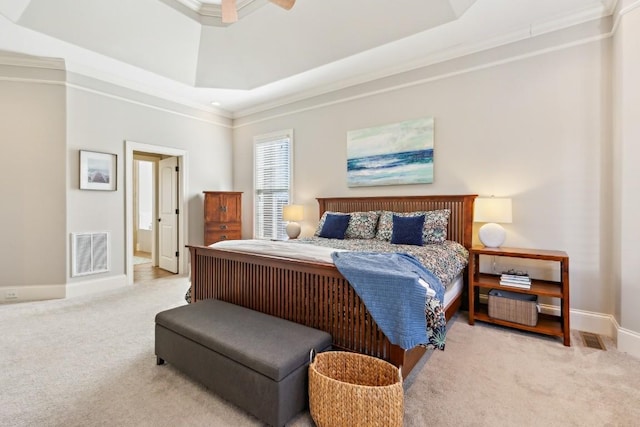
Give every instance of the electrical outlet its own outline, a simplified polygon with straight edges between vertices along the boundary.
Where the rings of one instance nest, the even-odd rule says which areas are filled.
[[[16,299],[18,298],[18,294],[17,290],[6,290],[5,293],[5,299],[8,300],[12,299]]]

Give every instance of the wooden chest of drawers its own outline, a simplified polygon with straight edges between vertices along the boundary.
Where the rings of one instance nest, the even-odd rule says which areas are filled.
[[[228,192],[204,191],[204,244],[207,245],[223,240],[228,240],[241,239],[241,192]]]

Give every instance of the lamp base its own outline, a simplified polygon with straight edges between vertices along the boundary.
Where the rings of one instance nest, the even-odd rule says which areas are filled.
[[[301,229],[301,228],[299,224],[295,222],[289,222],[286,226],[286,232],[290,240],[291,239],[295,239],[300,235]]]
[[[494,223],[486,223],[479,229],[478,234],[480,240],[485,247],[493,248],[497,248],[501,246],[505,241],[506,233],[504,229],[501,225]]]

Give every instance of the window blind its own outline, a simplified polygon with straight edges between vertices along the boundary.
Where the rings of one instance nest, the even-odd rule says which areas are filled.
[[[283,132],[255,138],[254,159],[255,192],[254,197],[254,237],[260,239],[286,239],[285,223],[282,219],[282,210],[284,206],[289,204],[291,187],[291,170],[292,132]]]

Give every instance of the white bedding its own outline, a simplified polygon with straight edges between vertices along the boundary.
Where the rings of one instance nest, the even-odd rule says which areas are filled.
[[[246,240],[234,240],[220,241],[209,246],[213,248],[229,250],[246,253],[256,253],[287,258],[333,264],[331,253],[345,250],[333,248],[318,246],[306,243],[299,243],[288,241],[278,241],[255,239],[248,239]],[[463,283],[463,275],[459,274],[451,283],[445,285],[444,305],[445,309],[462,291]],[[427,283],[420,279],[421,284],[427,288],[427,293],[431,296],[435,296],[435,291],[432,290]]]
[[[218,249],[224,249],[247,253],[257,253],[288,258],[333,264],[331,253],[344,250],[287,241],[278,241],[254,239],[248,239],[246,240],[234,240],[220,241],[209,246]]]
[[[465,274],[461,273],[451,282],[445,287],[444,300],[444,304],[445,309],[448,309],[451,303],[462,293],[464,286],[464,275]]]

